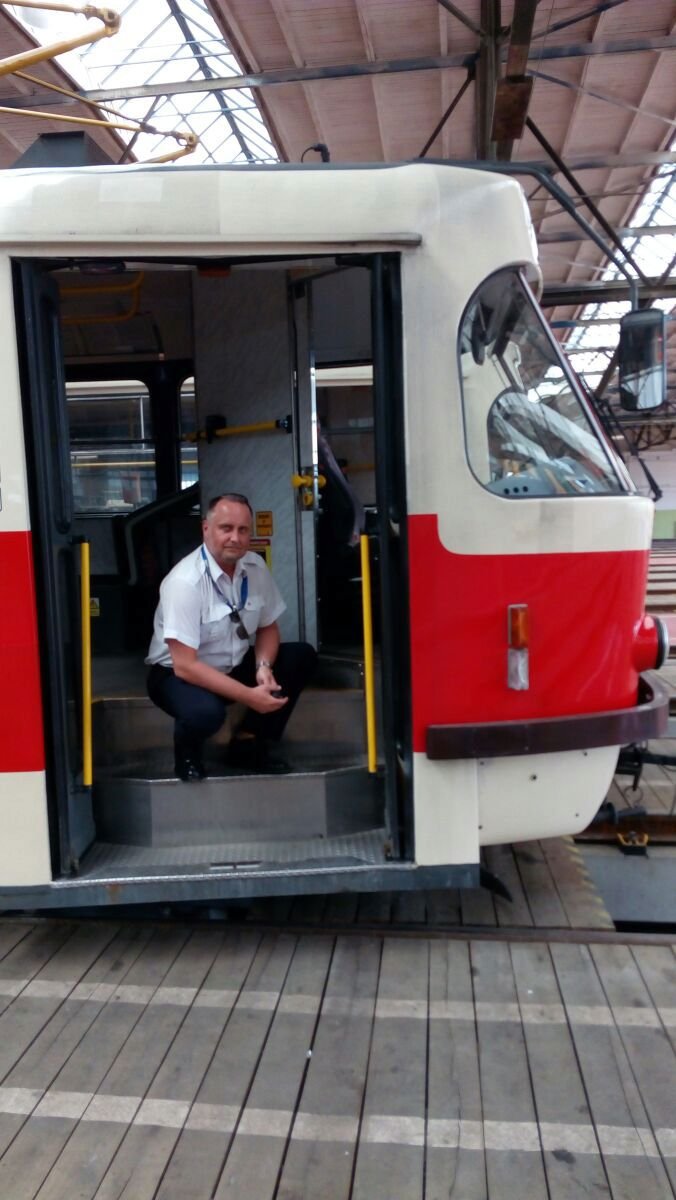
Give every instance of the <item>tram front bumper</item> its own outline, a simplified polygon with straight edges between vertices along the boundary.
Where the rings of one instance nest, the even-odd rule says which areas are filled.
[[[617,746],[664,737],[667,732],[669,709],[669,693],[660,679],[653,674],[639,675],[638,704],[629,708],[582,715],[514,721],[429,726],[426,735],[426,756],[431,760],[480,759]]]

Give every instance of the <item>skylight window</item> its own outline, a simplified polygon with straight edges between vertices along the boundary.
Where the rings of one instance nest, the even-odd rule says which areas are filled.
[[[58,59],[83,90],[134,86],[176,80],[197,80],[243,73],[202,0],[113,0],[113,7],[122,17],[119,33]],[[120,137],[130,148],[130,159],[145,160],[175,150],[175,140],[165,135],[174,130],[194,131],[201,141],[194,153],[179,162],[204,162],[253,163],[279,160],[251,90],[194,92],[171,97],[119,100],[111,106],[124,117],[148,121],[160,134],[120,132]],[[64,33],[82,27],[81,18],[70,18],[64,14],[17,8],[11,11],[39,42],[48,43]]]

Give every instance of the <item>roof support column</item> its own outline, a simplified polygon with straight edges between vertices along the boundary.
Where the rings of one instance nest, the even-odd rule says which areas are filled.
[[[477,99],[476,134],[477,158],[481,160],[496,160],[496,146],[491,137],[497,85],[500,71],[501,9],[501,0],[481,0],[481,25],[482,33],[481,44],[476,66],[476,95]]]

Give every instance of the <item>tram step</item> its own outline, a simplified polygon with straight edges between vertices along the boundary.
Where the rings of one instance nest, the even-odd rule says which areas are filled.
[[[172,847],[218,843],[282,842],[287,840],[347,836],[383,825],[383,778],[368,774],[364,768],[352,766],[322,771],[310,770],[283,776],[232,775],[208,778],[198,783],[184,783],[174,778],[100,778],[93,789],[94,812],[98,841],[129,846]]]
[[[145,696],[112,697],[100,698],[93,704],[93,736],[95,771],[133,761],[154,750],[171,749],[174,722]],[[307,689],[301,696],[284,736],[285,745],[299,742],[338,743],[351,748],[353,756],[363,754],[365,747],[364,695],[360,689]],[[210,741],[218,746],[228,742],[232,725],[237,722],[243,710],[234,704],[229,711],[225,725]]]

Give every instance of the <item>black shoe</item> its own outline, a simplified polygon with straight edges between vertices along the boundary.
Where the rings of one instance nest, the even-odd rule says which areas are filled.
[[[178,778],[185,782],[193,782],[202,780],[207,777],[207,773],[201,761],[186,755],[177,755],[175,761],[175,772]]]
[[[256,738],[235,738],[230,741],[226,754],[226,761],[228,765],[250,773],[271,774],[286,774],[292,771],[290,764],[284,760],[271,754],[268,744],[264,740]]]

